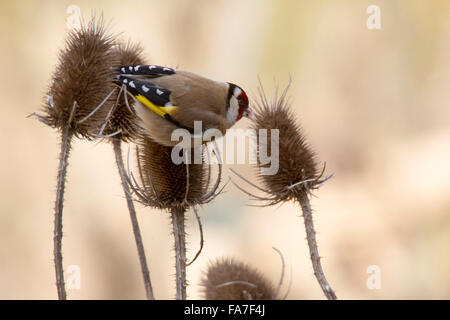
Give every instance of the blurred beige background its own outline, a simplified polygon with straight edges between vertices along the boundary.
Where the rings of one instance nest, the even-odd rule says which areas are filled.
[[[53,207],[59,138],[58,133],[25,116],[40,107],[67,30],[68,5],[77,5],[86,19],[94,12],[102,12],[112,31],[142,43],[150,61],[156,64],[175,66],[221,80],[235,82],[255,94],[259,75],[269,93],[273,91],[274,81],[285,86],[291,74],[293,106],[315,151],[335,176],[320,189],[312,201],[320,251],[329,281],[341,299],[450,299],[450,2],[446,0],[296,1],[95,1],[21,1],[1,1],[0,8],[1,71],[0,164],[0,299],[56,299],[52,252]],[[81,289],[68,291],[69,299],[143,299],[144,291],[128,214],[116,170],[111,147],[106,144],[76,141],[70,159],[64,216],[64,266],[77,265],[81,271]],[[199,280],[209,261],[220,256],[233,256],[257,268],[275,283],[279,280],[281,263],[272,246],[281,250],[287,262],[287,276],[293,279],[288,299],[323,299],[313,274],[298,205],[290,204],[261,210],[246,206],[249,202],[246,196],[230,185],[226,193],[200,211],[203,219],[206,243],[202,255],[188,270],[188,298],[201,298]],[[158,299],[172,299],[175,294],[172,240],[168,214],[139,207],[138,217],[141,223],[155,294]],[[366,8],[373,3],[381,8],[381,30],[368,30]],[[198,249],[199,235],[193,215],[188,213],[189,257]],[[367,267],[377,265],[381,271],[381,289],[367,289]],[[249,166],[235,165],[234,170],[251,175]],[[244,119],[239,127],[249,125]],[[281,293],[287,290],[288,278]]]

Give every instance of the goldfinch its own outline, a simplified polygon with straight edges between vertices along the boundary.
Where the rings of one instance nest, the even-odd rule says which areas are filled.
[[[225,134],[226,130],[232,126],[243,117],[251,117],[252,113],[249,107],[249,100],[243,89],[232,83],[215,81],[190,72],[177,70],[171,68],[153,65],[138,65],[134,66],[121,66],[117,68],[115,84],[126,87],[127,92],[135,98],[134,108],[141,121],[141,125],[149,136],[159,143],[168,146],[175,146],[178,141],[172,141],[171,136],[174,129],[183,128],[194,134],[194,121],[201,121],[203,131],[214,128]]]

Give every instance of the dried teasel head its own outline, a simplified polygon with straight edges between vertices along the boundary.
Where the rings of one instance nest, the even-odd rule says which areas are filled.
[[[222,258],[210,264],[201,282],[202,289],[206,300],[268,300],[273,299],[276,295],[275,291],[271,283],[262,276],[257,270],[250,267],[245,264],[230,258]]]
[[[112,97],[115,103],[114,109],[102,133],[103,136],[112,136],[125,142],[135,139],[139,134],[140,129],[137,123],[137,116],[132,106],[133,101],[127,94],[124,88],[119,89]],[[140,44],[129,41],[127,42],[121,41],[113,48],[114,58],[114,64],[119,66],[142,65],[146,64],[143,54],[143,49]]]
[[[69,126],[76,136],[91,139],[96,137],[108,114],[107,103],[115,89],[112,83],[113,76],[112,71],[112,66],[114,59],[112,48],[114,41],[113,37],[108,34],[102,18],[93,17],[87,25],[83,24],[80,29],[74,29],[69,32],[64,48],[59,53],[59,59],[56,69],[53,74],[50,87],[43,111],[43,115],[37,116],[39,120],[52,127],[61,129]]]
[[[173,209],[178,208],[187,209],[188,207],[206,203],[215,198],[221,191],[217,191],[221,178],[221,170],[220,165],[217,178],[214,185],[211,180],[211,170],[210,165],[206,164],[202,159],[201,163],[197,164],[193,161],[189,164],[181,163],[176,165],[172,160],[172,147],[163,146],[146,136],[141,136],[137,143],[137,160],[139,173],[140,183],[137,182],[132,173],[129,174],[130,178],[130,185],[137,196],[137,200],[145,205],[155,207],[162,209]]]
[[[265,187],[261,189],[270,196],[266,198],[256,197],[257,199],[269,201],[269,205],[293,199],[299,199],[299,195],[305,195],[314,189],[319,187],[327,178],[321,180],[325,168],[319,170],[315,155],[307,143],[300,126],[291,109],[287,97],[288,85],[279,98],[276,93],[272,101],[269,101],[261,85],[259,89],[259,101],[256,102],[255,112],[252,127],[257,132],[258,170],[267,169],[271,164],[264,164],[260,161],[261,150],[270,153],[272,149],[272,133],[274,137],[273,143],[278,143],[278,159],[272,155],[272,161],[278,161],[278,170],[273,174],[260,174],[259,177]],[[267,134],[267,139],[263,138],[258,134],[262,128]],[[278,130],[278,140],[276,134],[274,130]]]
[[[286,97],[289,87],[288,85],[279,98],[277,92],[274,98],[269,102],[261,84],[258,92],[260,96],[253,118],[253,128],[257,134],[257,166],[260,171],[259,177],[266,188],[262,188],[251,182],[232,170],[236,175],[253,187],[263,192],[268,196],[259,196],[252,194],[233,182],[238,188],[251,196],[253,200],[259,200],[268,202],[264,206],[274,205],[283,201],[294,200],[300,204],[304,220],[307,240],[314,272],[323,292],[328,299],[337,299],[336,295],[327,280],[323,272],[318,251],[309,196],[312,190],[319,188],[321,184],[332,176],[322,178],[325,168],[325,164],[320,172],[314,154],[307,143],[300,127],[290,108]],[[267,158],[267,152],[272,154]]]
[[[140,65],[145,63],[145,60],[143,52],[143,47],[139,43],[135,43],[129,40],[127,41],[120,40],[122,41],[118,41],[114,49],[114,53],[116,57],[115,63],[120,66],[127,65]]]

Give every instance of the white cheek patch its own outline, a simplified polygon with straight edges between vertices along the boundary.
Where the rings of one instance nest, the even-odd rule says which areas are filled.
[[[240,89],[241,88],[235,87],[233,92],[233,96],[237,98],[242,92],[242,90]]]
[[[236,121],[237,117],[239,113],[239,105],[236,97],[233,95],[230,100],[230,104],[228,109],[226,117],[227,117],[227,121],[232,124],[234,124]]]

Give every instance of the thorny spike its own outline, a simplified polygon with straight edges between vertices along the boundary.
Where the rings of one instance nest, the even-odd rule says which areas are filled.
[[[248,206],[257,207],[265,207],[274,205],[279,203],[283,200],[280,199],[290,190],[300,185],[305,184],[305,191],[310,195],[316,197],[312,192],[313,189],[318,189],[328,180],[334,175],[332,174],[321,180],[320,179],[325,171],[326,162],[324,166],[320,175],[315,178],[308,179],[297,182],[291,185],[286,187],[286,191],[278,195],[274,195],[269,191],[262,188],[253,183],[238,173],[234,169],[230,168],[228,169],[238,177],[251,186],[269,195],[272,195],[272,197],[264,197],[258,196],[248,191],[241,187],[230,178],[231,182],[240,190],[251,197],[253,197],[249,200],[260,201],[269,201],[269,203],[261,205],[248,204]],[[308,184],[310,182],[314,182],[313,187],[309,187]]]
[[[150,172],[149,171],[148,176],[149,180],[152,188],[152,190],[156,198],[158,204],[159,202],[160,204],[160,200],[159,195],[156,189]]]
[[[290,190],[299,185],[303,184],[307,184],[308,182],[312,182],[317,180],[317,178],[310,178],[312,179],[308,179],[297,182],[287,187],[288,190]]]
[[[257,287],[255,284],[245,281],[241,281],[237,280],[235,281],[231,281],[220,284],[216,286],[216,289],[218,289],[226,286],[238,284],[241,284],[249,286],[254,289],[258,288]]]
[[[138,184],[135,178],[134,177],[133,173],[129,173],[131,174],[127,177],[128,182],[129,180],[130,187],[131,187],[133,191],[140,199],[140,201],[144,201],[146,199],[145,196],[144,191]],[[132,179],[132,181],[130,180]],[[131,176],[131,179],[130,178]]]
[[[246,206],[250,207],[263,208],[272,206],[280,203],[281,202],[283,201],[279,200],[274,200],[274,201],[264,204],[259,205],[255,204],[246,204]]]
[[[104,99],[99,105],[86,116],[78,121],[77,120],[77,124],[81,124],[82,123],[88,119],[99,110],[112,95],[116,89],[117,88],[113,88],[113,89]]]
[[[206,153],[205,151],[207,158],[208,170],[207,181],[206,186],[209,186],[211,179],[211,167],[210,158],[208,150],[206,150]]]
[[[197,259],[201,252],[203,248],[204,243],[203,230],[201,220],[199,215],[198,214],[197,209],[194,205],[193,210],[194,212],[198,223],[200,234],[200,247],[193,259],[188,264],[187,262],[186,266],[189,266]]]
[[[185,153],[185,158],[186,164],[185,162],[186,170],[186,186],[185,195],[182,203],[185,204],[187,204],[187,200],[189,192],[190,179],[189,174],[190,176],[189,169],[189,163],[187,153]]]
[[[69,126],[71,124],[75,113],[75,110],[77,106],[77,103],[74,99],[73,104],[70,114],[68,122]]]
[[[221,181],[222,173],[222,164],[220,163],[220,159],[218,153],[213,153],[215,154],[218,161],[218,175],[215,183],[213,187],[202,199],[203,200],[207,202],[208,202],[217,196],[221,192],[217,193],[216,194],[217,188],[218,188]],[[207,186],[209,186],[210,178],[210,170],[211,164],[209,164],[209,169],[208,182]],[[217,143],[214,139],[214,143],[217,148]],[[206,152],[208,156],[209,158],[209,153],[207,152]]]
[[[292,285],[293,276],[292,275],[292,261],[290,261],[290,278],[288,287],[286,292],[282,299],[282,300],[286,300],[287,297],[290,292]]]
[[[103,132],[113,112],[114,112],[118,105],[121,93],[123,89],[123,86],[121,86],[117,97],[115,102],[113,106],[108,113],[103,124],[102,125],[100,130],[97,136],[96,135],[96,139],[101,138],[109,138],[121,133],[122,131],[122,129],[120,129],[113,133],[107,135],[103,135]]]
[[[151,199],[148,195],[146,189],[139,186],[139,185],[135,180],[136,185],[142,190],[143,190],[143,193],[146,197],[143,198],[147,200],[147,203],[151,203],[154,207],[155,205],[159,207],[161,206],[161,202],[157,191],[154,185],[154,183],[150,172],[148,172],[148,176],[152,190],[157,201],[156,202],[149,200]],[[139,149],[137,147],[136,150],[136,156],[138,164],[138,168],[140,176],[141,181],[144,181],[144,178],[140,161]]]
[[[269,198],[262,197],[255,195],[239,186],[239,185],[232,180],[230,176],[230,180],[239,190],[254,198],[251,200],[258,200],[269,201],[273,201],[277,199],[277,197]]]
[[[119,95],[115,103],[110,109],[105,119],[104,123],[103,123],[99,132],[96,138],[97,138],[101,137],[106,126],[107,125],[112,114],[117,107],[118,105]],[[122,90],[121,88],[120,90]],[[120,93],[119,94],[120,96]]]
[[[234,185],[240,190],[250,196],[254,198],[250,200],[260,200],[267,201],[265,200],[270,200],[272,199],[260,197],[255,195],[250,192],[247,191],[241,187],[230,178],[230,180],[233,184]]]
[[[48,125],[48,121],[44,118],[35,112],[31,113],[25,118],[29,118],[33,117],[40,122],[45,124]]]
[[[98,138],[110,138],[115,136],[121,133],[122,131],[122,129],[117,130],[116,132],[106,135],[99,136]]]
[[[273,299],[275,299],[278,295],[280,291],[284,279],[285,271],[285,262],[284,257],[280,250],[275,247],[272,247],[272,249],[276,251],[280,256],[282,264],[282,269],[280,278],[279,283],[277,287],[273,296]]]
[[[256,188],[265,193],[270,194],[270,192],[258,186],[247,179],[245,178],[234,170],[235,169],[229,168],[230,171],[246,182],[252,186]]]
[[[135,112],[133,112],[129,104],[128,99],[127,88],[123,83],[122,88],[124,88],[124,96],[125,104],[130,112],[133,114],[135,114]]]
[[[269,105],[267,98],[267,95],[265,94],[264,85],[263,87],[261,79],[258,75],[258,80],[259,84],[258,89],[257,87],[258,92],[262,98],[263,100],[263,104],[268,105]],[[255,100],[259,108],[260,108],[260,104],[258,99]]]
[[[133,173],[130,170],[129,165],[130,161],[129,160],[130,152],[130,148],[128,148],[127,159],[127,169],[128,173],[126,177],[127,181],[129,184],[132,190],[138,197],[138,201],[142,203],[146,203],[148,200],[146,196],[145,190],[142,189],[139,185],[134,177]],[[133,181],[130,180],[132,179]]]

